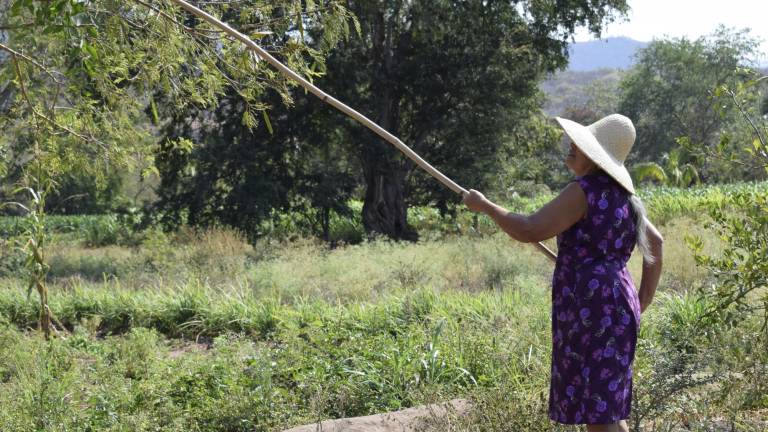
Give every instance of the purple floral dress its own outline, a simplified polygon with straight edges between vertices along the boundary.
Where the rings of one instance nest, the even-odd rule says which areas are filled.
[[[550,419],[567,424],[606,424],[629,418],[632,395],[632,367],[640,320],[639,300],[631,277],[626,266],[636,242],[636,226],[628,192],[604,172],[576,178],[587,198],[587,211],[586,216],[558,236],[558,257],[553,277],[552,308],[552,338],[553,342],[549,407]]]

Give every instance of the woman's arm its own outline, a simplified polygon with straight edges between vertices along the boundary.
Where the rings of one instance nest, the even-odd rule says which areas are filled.
[[[646,219],[646,233],[648,240],[650,250],[653,257],[653,262],[649,262],[645,259],[643,260],[642,273],[639,294],[641,313],[645,311],[652,301],[661,275],[663,256],[663,238],[654,225]]]
[[[567,185],[559,195],[532,215],[523,215],[510,212],[487,199],[479,192],[472,190],[464,196],[464,202],[472,211],[485,213],[492,218],[499,227],[516,240],[523,242],[538,242],[552,237],[564,231],[582,218],[586,212],[587,206],[586,197],[582,189],[575,181]]]

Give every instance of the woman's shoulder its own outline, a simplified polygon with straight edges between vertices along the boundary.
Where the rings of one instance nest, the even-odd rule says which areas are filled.
[[[625,198],[626,192],[613,178],[603,172],[595,173],[577,177],[575,180],[581,187],[587,199],[589,207],[597,205],[602,210],[606,209],[609,203],[616,205]]]
[[[622,188],[611,176],[600,170],[599,172],[588,174],[582,176],[576,177],[575,181],[579,183],[584,189],[590,188],[591,189],[612,189],[615,187]]]
[[[576,177],[574,180],[577,183],[586,191],[598,187],[602,184],[607,184],[606,177],[609,177],[601,172],[596,173],[588,174]]]

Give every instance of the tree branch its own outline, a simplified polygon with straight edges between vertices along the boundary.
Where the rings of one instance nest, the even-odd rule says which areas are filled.
[[[766,142],[760,130],[745,110],[742,104],[738,101],[734,92],[729,89],[728,92],[729,95],[740,112],[742,116],[749,124],[755,133],[764,149],[766,146]]]
[[[12,25],[6,24],[0,24],[0,31],[16,30],[17,29],[26,28],[35,26],[35,23],[25,23],[21,24]]]
[[[106,145],[97,139],[83,135],[57,122],[51,118],[40,112],[36,109],[28,95],[17,57],[14,55],[13,60],[17,77],[19,81],[19,86],[23,97],[28,105],[30,110],[35,118],[44,120],[55,128],[62,130],[78,138],[85,142],[91,142],[96,144],[103,148],[105,151],[108,149]],[[39,123],[36,127],[40,128]]]
[[[62,84],[55,76],[55,74],[64,75],[59,72],[50,70],[34,59],[19,52],[1,43],[0,44],[0,50],[6,51],[14,56],[14,58],[20,58],[44,71],[56,84]]]
[[[216,34],[221,33],[221,30],[215,29],[198,29],[189,27],[175,19],[174,17],[154,6],[141,0],[132,0],[135,2],[155,12],[162,17],[167,20],[172,22],[177,25],[181,27],[186,31],[192,33],[212,33]],[[211,36],[206,35],[202,34],[203,37],[211,38]]]

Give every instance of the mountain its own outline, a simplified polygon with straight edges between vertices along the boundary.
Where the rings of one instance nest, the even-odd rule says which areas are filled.
[[[545,96],[545,101],[542,107],[547,116],[563,115],[567,108],[572,107],[585,106],[596,93],[601,93],[600,89],[607,89],[610,94],[614,94],[619,82],[625,74],[625,70],[605,68],[587,71],[566,70],[557,72],[541,83],[539,87]]]
[[[569,70],[576,71],[588,71],[602,69],[626,69],[632,66],[634,62],[634,57],[637,50],[646,47],[648,43],[639,41],[624,37],[613,37],[604,39],[582,42],[577,42],[570,45],[569,50],[570,59]]]

